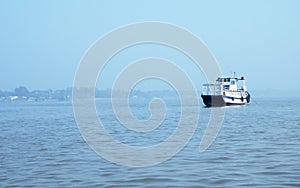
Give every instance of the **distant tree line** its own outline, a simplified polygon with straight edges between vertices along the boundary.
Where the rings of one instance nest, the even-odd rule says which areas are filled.
[[[19,87],[14,89],[14,91],[4,91],[0,90],[0,101],[15,101],[19,100],[28,101],[66,101],[71,100],[72,96],[72,88],[68,88],[59,90],[54,90],[50,89],[46,90],[37,90],[29,91],[26,87],[22,86]],[[95,92],[95,97],[98,98],[109,98],[111,95],[111,91],[110,89],[102,90],[96,89]]]
[[[22,86],[16,88],[12,91],[1,91],[0,89],[0,101],[67,101],[72,99],[72,87],[68,88],[59,90],[54,90],[50,89],[46,90],[37,90],[29,91],[26,87]],[[131,92],[129,97],[136,97],[151,98],[155,96],[157,97],[161,97],[165,96],[172,97],[177,96],[176,92],[171,90],[153,91],[142,91],[134,90]],[[111,89],[107,89],[103,90],[95,89],[95,93],[94,93],[96,98],[111,98]],[[84,93],[87,89],[81,89],[80,91]],[[117,91],[121,94],[123,92],[121,91]],[[125,95],[121,95],[119,96],[123,96]]]
[[[24,100],[38,101],[53,100],[70,100],[72,92],[72,89],[70,88],[59,90],[54,90],[50,89],[46,90],[37,90],[29,91],[26,87],[22,86],[19,87],[14,89],[14,91],[1,91],[0,89],[0,101],[5,101]]]

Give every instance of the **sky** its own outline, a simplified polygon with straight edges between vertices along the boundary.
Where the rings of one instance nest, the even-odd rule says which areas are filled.
[[[218,1],[214,0],[208,1],[178,1],[170,0],[160,1],[156,0],[150,1],[131,0],[123,1],[63,0],[46,0],[42,1],[36,0],[0,0],[0,47],[1,51],[0,60],[0,90],[11,90],[20,86],[26,86],[29,90],[40,89],[61,89],[72,86],[77,67],[88,49],[98,39],[116,28],[136,22],[153,21],[165,22],[177,25],[191,32],[205,43],[218,62],[224,75],[230,76],[232,72],[245,76],[247,80],[248,89],[256,90],[275,89],[287,91],[300,91],[298,78],[300,67],[300,1],[294,0],[278,0]],[[202,72],[195,68],[184,55],[166,47],[157,45],[146,45],[132,47],[117,55],[99,78],[98,82],[99,88],[110,88],[115,77],[125,64],[143,57],[154,56],[172,59],[178,63],[181,68],[185,70],[195,83],[196,87],[200,89],[201,85],[205,81]],[[141,83],[141,88],[156,89],[156,84]],[[117,65],[113,62],[123,61]],[[165,84],[161,84],[162,89]]]

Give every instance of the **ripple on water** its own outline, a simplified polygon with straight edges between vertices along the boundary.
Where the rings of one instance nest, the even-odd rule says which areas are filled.
[[[262,101],[264,107],[253,104],[240,108],[227,108],[223,126],[215,141],[207,151],[199,153],[199,146],[206,124],[200,120],[198,128],[190,142],[185,148],[174,157],[167,161],[156,166],[145,168],[129,168],[110,163],[97,155],[83,140],[74,121],[71,104],[62,103],[24,104],[18,105],[18,103],[2,105],[0,109],[1,114],[0,119],[0,183],[1,187],[98,187],[160,187],[181,187],[185,186],[194,187],[300,187],[300,147],[299,143],[300,139],[299,117],[295,117],[300,110],[300,100],[282,101]],[[138,136],[130,134],[119,127],[109,103],[100,103],[104,116],[103,120],[109,132],[126,142],[138,145],[145,143],[150,145],[166,138],[175,128],[180,112],[170,108],[172,114],[166,121],[163,132],[158,131],[148,136]],[[201,116],[208,120],[211,109],[205,108],[201,110]],[[133,109],[143,116],[146,116],[143,108]],[[289,111],[285,110],[283,104],[289,104]]]

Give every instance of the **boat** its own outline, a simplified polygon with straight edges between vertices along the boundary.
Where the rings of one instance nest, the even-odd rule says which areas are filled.
[[[232,77],[219,77],[214,84],[203,84],[201,97],[205,106],[210,107],[218,106],[239,105],[245,105],[246,103],[250,103],[250,95],[247,89],[245,82],[245,78],[242,76],[241,78],[237,78],[234,76]]]

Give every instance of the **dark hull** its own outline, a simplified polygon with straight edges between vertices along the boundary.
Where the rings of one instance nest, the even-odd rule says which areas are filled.
[[[225,106],[226,104],[223,99],[223,96],[221,95],[213,95],[215,96],[209,95],[201,95],[201,97],[205,105],[209,107],[214,106]]]
[[[205,105],[206,106],[210,107],[214,106],[215,107],[222,106],[239,105],[243,105],[246,103],[227,102],[229,101],[225,102],[223,97],[225,96],[221,95],[201,95],[201,97]],[[248,94],[246,99],[244,99],[248,104],[250,101],[250,95],[251,94],[247,93]],[[240,98],[237,100],[241,100]]]

